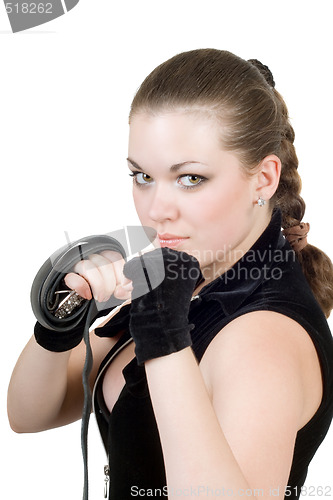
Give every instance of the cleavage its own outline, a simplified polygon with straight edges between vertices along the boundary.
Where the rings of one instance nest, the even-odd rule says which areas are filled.
[[[103,376],[102,389],[103,397],[107,408],[111,412],[125,384],[125,380],[122,371],[135,356],[134,351],[135,346],[133,341],[131,343],[122,349],[112,361],[106,370],[104,377]]]

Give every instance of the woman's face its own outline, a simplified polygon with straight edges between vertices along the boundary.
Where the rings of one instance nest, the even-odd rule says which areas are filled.
[[[136,209],[142,225],[149,226],[157,230],[158,238],[155,242],[155,246],[167,246],[194,255],[199,261],[205,278],[209,280],[214,278],[239,259],[252,245],[257,238],[256,223],[258,211],[255,176],[251,177],[246,176],[237,157],[233,154],[222,149],[219,142],[219,129],[214,119],[198,114],[178,111],[154,115],[143,113],[135,114],[131,120],[130,129],[128,165],[133,174],[133,193]]]

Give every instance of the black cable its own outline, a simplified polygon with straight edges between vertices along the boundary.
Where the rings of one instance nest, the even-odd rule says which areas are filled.
[[[81,431],[81,445],[84,469],[83,500],[88,500],[89,493],[88,472],[88,431],[89,423],[92,407],[92,396],[89,379],[93,364],[93,357],[90,342],[89,330],[95,311],[94,303],[92,301],[88,310],[83,337],[86,347],[86,352],[85,361],[82,373],[82,380],[84,392],[84,402],[82,414]]]

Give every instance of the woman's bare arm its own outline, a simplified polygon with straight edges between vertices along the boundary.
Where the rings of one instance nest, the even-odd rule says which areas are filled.
[[[11,427],[15,432],[36,432],[65,425],[79,419],[82,413],[83,399],[82,373],[85,357],[85,345],[83,341],[75,348],[67,352],[51,352],[38,345],[33,335],[18,360],[12,375],[8,392],[8,414]],[[78,292],[81,296],[89,300],[93,297],[101,302],[106,301],[112,294],[120,299],[125,300],[130,297],[131,285],[122,272],[124,261],[116,252],[106,251],[98,255],[92,254],[88,259],[78,262],[73,272],[68,274],[65,279],[67,285]],[[107,353],[119,338],[97,338],[92,331],[90,337],[94,360],[90,379],[92,384],[96,376],[99,365]]]
[[[85,346],[82,341],[73,351],[58,353],[50,352],[37,344],[34,337],[32,337],[21,354],[16,364],[11,379],[8,392],[8,414],[10,425],[15,432],[37,432],[65,425],[77,420],[81,417],[83,404],[82,372],[85,356]],[[92,331],[91,339],[94,361],[90,379],[92,384],[96,376],[98,368],[102,360],[112,346],[116,342],[116,338],[97,338]]]

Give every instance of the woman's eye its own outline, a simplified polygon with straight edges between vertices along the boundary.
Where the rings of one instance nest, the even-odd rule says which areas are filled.
[[[147,174],[146,174],[143,172],[133,172],[129,174],[129,175],[134,178],[136,184],[143,185],[151,183],[153,180],[153,178]]]
[[[205,180],[202,176],[191,174],[180,176],[177,182],[183,186],[184,187],[194,187],[198,185],[204,181]]]

